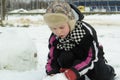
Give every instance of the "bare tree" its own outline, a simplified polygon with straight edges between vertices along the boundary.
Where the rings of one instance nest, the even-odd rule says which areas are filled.
[[[6,0],[1,0],[1,18],[0,23],[2,26],[2,20],[5,20],[6,8],[5,4]]]
[[[3,26],[3,25],[2,21],[5,20],[6,8],[5,4],[6,0],[1,0],[0,3],[1,3],[0,8],[1,6],[1,14],[0,25]]]

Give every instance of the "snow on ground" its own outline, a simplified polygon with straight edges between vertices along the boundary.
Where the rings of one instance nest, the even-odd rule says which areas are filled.
[[[15,25],[12,23],[13,26],[16,26],[14,27],[10,27],[8,24],[7,27],[0,27],[0,31],[1,30],[5,29],[4,30],[8,29],[13,30],[18,29],[24,32],[24,33],[29,35],[29,37],[31,37],[37,48],[38,58],[38,64],[37,69],[33,70],[25,71],[20,72],[15,70],[0,70],[0,80],[67,80],[64,75],[64,74],[61,73],[54,76],[46,76],[45,69],[45,67],[44,69],[46,63],[48,52],[48,39],[51,32],[48,27],[47,25],[43,24],[40,23],[38,24],[29,24],[29,27],[26,28],[22,27],[18,27],[18,25],[16,21],[21,18],[28,19],[28,18],[33,21],[37,19],[39,23],[39,19],[40,20],[42,20],[44,19],[40,16],[22,16],[16,15],[18,16],[9,16],[8,22],[10,19],[11,21],[13,20],[16,25]],[[120,15],[92,15],[88,16],[85,16],[85,21],[87,21],[93,25],[96,30],[98,34],[98,38],[100,43],[104,46],[105,56],[108,61],[108,63],[112,65],[114,67],[117,74],[117,80],[119,80],[120,78],[120,64],[118,60],[120,56],[120,51],[119,47],[120,47],[119,43],[120,39],[120,26],[117,22],[117,25],[115,24],[114,23],[116,21],[118,22],[120,18]],[[98,24],[94,23],[98,21],[103,22],[104,24],[101,24],[103,25],[96,23]],[[106,21],[110,20],[111,24],[105,24],[105,22]],[[22,23],[18,24],[21,25],[22,25]],[[44,21],[42,22],[44,23]],[[114,22],[112,22],[113,20]],[[1,46],[0,48],[2,48]],[[17,50],[17,47],[16,48]]]

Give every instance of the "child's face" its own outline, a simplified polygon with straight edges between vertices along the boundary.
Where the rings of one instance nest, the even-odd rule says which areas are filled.
[[[64,23],[66,24],[62,24],[62,25],[51,28],[51,29],[55,35],[56,35],[61,38],[65,38],[69,33],[70,32],[70,28],[68,24],[69,23]]]

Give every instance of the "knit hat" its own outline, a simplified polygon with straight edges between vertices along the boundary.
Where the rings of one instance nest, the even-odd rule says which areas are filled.
[[[67,22],[68,22],[69,25],[71,30],[73,30],[75,26],[76,21],[75,18],[75,17],[70,6],[67,2],[61,1],[53,1],[48,7],[46,11],[46,14],[43,16],[45,21],[48,25],[50,28],[55,27],[56,27]]]

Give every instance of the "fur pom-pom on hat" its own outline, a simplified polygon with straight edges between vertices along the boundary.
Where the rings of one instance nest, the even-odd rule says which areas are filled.
[[[48,7],[44,16],[43,16],[45,21],[51,29],[51,27],[56,27],[67,22],[69,25],[71,30],[73,30],[75,26],[76,21],[75,18],[75,17],[70,6],[67,2],[61,1],[53,1]]]

